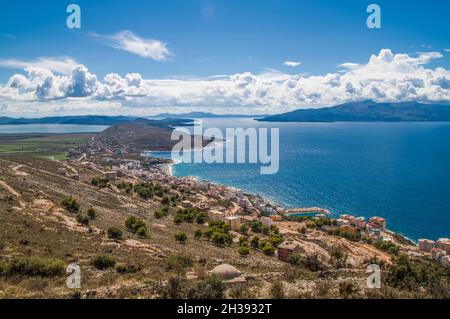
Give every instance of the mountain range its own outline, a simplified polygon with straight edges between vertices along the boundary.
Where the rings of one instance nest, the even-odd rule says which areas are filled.
[[[259,121],[276,122],[378,122],[427,122],[450,121],[450,104],[446,103],[434,104],[425,104],[417,102],[385,103],[379,103],[369,100],[365,101],[347,103],[335,106],[315,109],[302,109],[282,114],[265,117],[257,120]]]

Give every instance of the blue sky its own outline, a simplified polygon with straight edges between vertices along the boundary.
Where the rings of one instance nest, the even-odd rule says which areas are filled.
[[[17,60],[26,63],[42,58],[69,58],[84,66],[101,81],[109,73],[116,73],[124,78],[127,73],[139,73],[143,79],[188,79],[218,75],[229,75],[249,73],[256,75],[267,72],[289,75],[321,76],[342,71],[339,65],[343,63],[367,63],[372,55],[378,55],[381,49],[389,49],[395,54],[399,53],[417,57],[422,52],[439,52],[443,56],[429,60],[426,67],[432,69],[439,67],[450,69],[450,53],[446,51],[450,46],[450,2],[445,0],[421,1],[308,0],[242,0],[169,0],[161,1],[75,0],[69,1],[10,1],[1,4],[0,19],[0,60]],[[104,44],[112,37],[125,30],[133,34],[140,39],[160,41],[171,54],[160,61]],[[70,31],[66,26],[66,6],[71,3],[79,4],[82,11],[82,29]],[[382,29],[372,30],[366,27],[366,6],[371,3],[380,4],[382,11]],[[11,76],[26,72],[17,68],[0,64],[0,83],[6,83]],[[294,68],[283,64],[287,60],[302,63]],[[250,106],[260,105],[259,101],[248,101]],[[300,100],[296,108],[303,104]]]

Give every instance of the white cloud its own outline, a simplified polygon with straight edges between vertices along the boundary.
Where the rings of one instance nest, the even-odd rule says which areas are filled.
[[[100,39],[103,43],[114,48],[132,53],[144,58],[148,58],[157,61],[165,61],[171,54],[167,46],[167,44],[158,40],[142,38],[130,31],[124,30],[112,35],[108,35],[90,34],[94,37]]]
[[[449,48],[445,48],[444,51],[446,52],[450,52],[450,49]]]
[[[338,65],[338,67],[350,70],[356,69],[356,68],[360,67],[360,64],[356,63],[346,62],[348,63],[343,63]]]
[[[301,62],[291,61],[285,61],[283,64],[283,65],[291,67],[297,67],[301,65],[302,64]]]
[[[35,60],[25,61],[27,60],[9,59],[0,59],[0,67],[10,68],[15,69],[24,69],[30,67],[41,68],[46,69],[53,72],[63,74],[68,74],[76,67],[78,63],[73,59],[68,57],[52,58],[42,57]]]
[[[30,109],[24,105],[33,105],[32,111],[38,107],[53,112],[71,110],[70,114],[82,110],[96,113],[101,112],[110,113],[105,105],[111,103],[115,112],[126,114],[154,114],[159,111],[192,110],[208,110],[219,112],[256,113],[275,113],[301,108],[319,107],[360,100],[371,99],[378,101],[405,101],[414,100],[426,102],[450,101],[450,71],[441,67],[433,69],[427,68],[426,64],[443,56],[435,52],[419,53],[413,56],[405,54],[394,54],[390,49],[383,49],[365,64],[346,63],[340,66],[346,69],[341,72],[321,75],[289,74],[269,70],[261,74],[254,74],[247,72],[218,77],[155,79],[144,79],[140,74],[134,73],[123,76],[113,73],[109,74],[103,79],[99,79],[84,66],[78,65],[69,74],[63,75],[41,68],[27,66],[25,75],[14,74],[4,86],[0,85],[0,99],[9,104],[8,112],[19,111],[25,113]],[[98,110],[91,106],[99,106]]]

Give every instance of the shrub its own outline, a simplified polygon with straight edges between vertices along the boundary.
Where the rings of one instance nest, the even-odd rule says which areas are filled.
[[[88,216],[90,220],[95,220],[97,216],[97,213],[95,209],[91,207],[92,208],[89,208],[87,212],[87,216]]]
[[[116,240],[122,240],[123,236],[122,238],[123,235],[121,230],[115,227],[110,227],[107,231],[108,238]]]
[[[271,243],[273,246],[278,247],[282,242],[283,244],[284,239],[282,235],[280,234],[274,234],[269,237],[270,244]]]
[[[270,290],[270,294],[272,299],[284,299],[285,297],[284,286],[282,282],[281,281],[277,281],[273,283]]]
[[[136,235],[141,238],[144,238],[145,239],[149,237],[149,232],[147,228],[143,226],[141,227],[136,231]]]
[[[167,258],[166,263],[169,269],[176,271],[177,273],[181,273],[185,271],[188,268],[192,267],[194,262],[193,261],[192,257],[188,254],[184,252],[180,252],[171,255]]]
[[[254,221],[253,223],[252,221],[251,227],[253,232],[258,233],[262,233],[263,231],[264,226],[263,225],[260,221]]]
[[[108,187],[108,179],[101,177],[96,177],[91,180],[92,185],[97,186],[95,187],[103,188]]]
[[[303,260],[302,256],[299,254],[293,253],[295,254],[290,254],[287,259],[287,262],[293,265],[298,266],[302,264]]]
[[[189,209],[182,209],[178,210],[174,217],[174,221],[176,224],[180,224],[183,222],[189,223],[193,223],[195,221],[199,224],[203,224],[206,222],[207,218],[207,214],[203,212],[201,212],[195,208],[191,208]]]
[[[116,261],[114,257],[110,255],[106,254],[101,254],[96,256],[91,259],[91,264],[96,268],[100,270],[103,270],[114,267],[116,263]]]
[[[275,251],[275,250],[271,243],[267,241],[262,241],[260,244],[260,248],[262,252],[266,255],[270,256],[274,255]]]
[[[358,289],[352,282],[348,281],[343,281],[339,283],[339,293],[342,298],[347,299],[354,297],[357,293],[358,291]]]
[[[375,242],[375,247],[388,253],[392,255],[398,255],[400,248],[395,244],[389,241],[379,240]]]
[[[68,211],[72,213],[78,213],[80,209],[80,204],[71,196],[64,198],[61,203],[62,206]]]
[[[130,193],[133,189],[133,184],[131,183],[122,182],[117,185],[118,189],[125,191],[126,193]]]
[[[247,246],[240,246],[238,251],[241,256],[248,256],[250,253],[250,248]]]
[[[201,229],[197,229],[194,233],[194,237],[197,239],[201,239],[203,236],[203,231]]]
[[[135,273],[141,270],[141,267],[138,265],[132,263],[128,263],[126,264],[120,264],[115,267],[116,271],[121,274],[131,273]]]
[[[89,225],[90,219],[89,220],[88,216],[81,214],[79,214],[78,216],[77,214],[76,221],[79,223],[83,225]]]
[[[319,271],[324,269],[324,265],[323,264],[316,253],[309,255],[307,255],[304,261],[305,267],[314,272]]]
[[[187,235],[183,232],[177,232],[175,235],[175,240],[183,244],[187,241]]]
[[[154,196],[154,188],[152,183],[142,183],[135,186],[134,185],[134,190],[138,195],[144,199],[148,199]]]
[[[52,258],[30,257],[21,257],[19,258],[15,258],[8,263],[10,264],[4,264],[2,273],[5,275],[13,275],[17,274],[27,276],[34,276],[51,277],[62,276],[65,272],[65,265],[63,261],[59,259]]]
[[[230,234],[229,233],[230,229],[230,225],[222,221],[211,221],[208,226],[207,230],[204,233],[204,237],[210,240],[218,246],[222,246],[231,245],[232,243],[232,238]]]
[[[185,298],[186,283],[184,279],[179,276],[174,276],[170,277],[161,294],[161,298],[164,299],[181,299]]]
[[[164,205],[168,205],[170,204],[170,200],[168,196],[164,196],[161,201],[161,204]]]
[[[254,248],[255,248],[255,249],[259,247],[260,239],[258,236],[253,237],[250,241],[250,245]]]
[[[240,227],[240,233],[245,236],[247,236],[249,231],[249,226],[245,224],[242,224]]]
[[[223,282],[216,276],[211,276],[204,280],[198,282],[192,287],[188,291],[187,295],[188,299],[224,299],[225,286]]]
[[[161,219],[168,216],[168,208],[166,207],[163,208],[154,212],[154,217],[157,219]]]
[[[129,216],[125,223],[126,228],[131,232],[134,233],[140,237],[145,238],[147,238],[149,234],[148,233],[147,225],[146,224],[143,220],[138,218],[134,216]]]
[[[330,256],[331,258],[331,263],[334,267],[335,269],[339,269],[345,267],[347,259],[347,255],[343,250],[341,247],[333,247],[331,250]]]

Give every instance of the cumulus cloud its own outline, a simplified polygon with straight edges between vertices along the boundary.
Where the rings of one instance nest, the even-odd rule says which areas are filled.
[[[425,102],[450,101],[450,71],[440,67],[433,69],[427,68],[426,64],[443,56],[436,52],[419,53],[412,56],[407,54],[394,54],[390,49],[383,49],[377,54],[372,55],[366,64],[345,63],[340,66],[346,69],[341,72],[310,76],[302,74],[288,74],[270,71],[260,74],[255,74],[248,72],[219,77],[189,79],[185,78],[163,79],[144,79],[140,74],[132,73],[123,76],[113,73],[106,75],[103,79],[99,79],[84,66],[78,65],[68,74],[56,74],[50,70],[36,67],[27,67],[24,74],[13,75],[6,84],[0,87],[0,99],[7,101],[26,101],[30,103],[56,101],[60,105],[67,101],[82,101],[83,107],[90,104],[103,105],[111,102],[116,108],[119,104],[123,113],[155,114],[155,110],[182,108],[194,110],[209,108],[226,112],[251,113],[270,113],[282,112],[300,108],[319,107],[360,100],[372,99],[380,102],[385,101],[393,102],[415,100]]]
[[[157,61],[165,61],[171,54],[167,46],[167,44],[158,40],[151,39],[147,39],[140,37],[132,32],[127,30],[124,30],[112,35],[107,35],[91,34],[92,36],[101,40],[105,44],[114,48],[132,53],[144,58],[148,58]]]
[[[16,69],[24,69],[30,67],[34,67],[46,69],[53,72],[63,74],[68,74],[76,67],[78,63],[74,59],[67,57],[53,58],[49,58],[43,57],[35,60],[31,60],[27,61],[25,60],[11,59],[0,59],[0,66],[2,67]]]
[[[449,48],[445,48],[444,51],[446,52],[450,52],[450,49]]]
[[[301,62],[291,61],[285,61],[283,64],[283,65],[291,67],[297,67],[301,65],[302,64]]]

